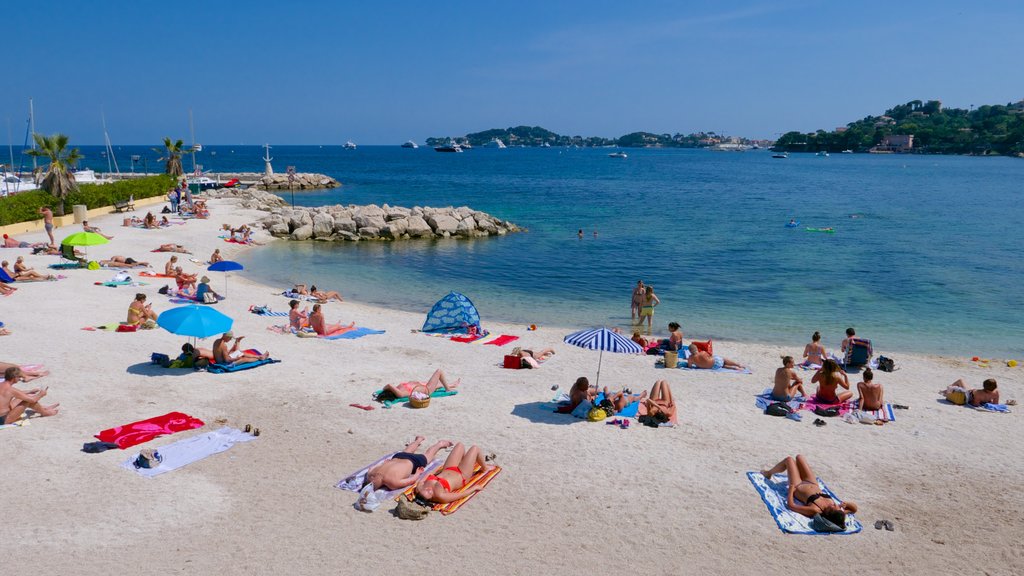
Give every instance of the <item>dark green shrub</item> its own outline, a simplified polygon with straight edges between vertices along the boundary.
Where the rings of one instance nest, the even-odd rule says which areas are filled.
[[[175,179],[167,175],[159,175],[131,180],[124,180],[102,185],[92,184],[81,184],[77,192],[68,195],[64,202],[65,214],[72,214],[73,205],[84,204],[89,209],[111,206],[116,202],[128,200],[131,196],[136,200],[164,195],[175,186]],[[0,226],[39,219],[38,209],[43,206],[53,206],[57,200],[47,192],[36,190],[0,199]]]

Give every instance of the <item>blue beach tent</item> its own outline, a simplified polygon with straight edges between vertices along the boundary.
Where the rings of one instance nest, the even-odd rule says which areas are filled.
[[[468,333],[471,326],[475,326],[478,334],[484,333],[480,325],[480,316],[475,306],[465,295],[452,291],[437,302],[428,313],[422,329],[423,332],[444,333]]]

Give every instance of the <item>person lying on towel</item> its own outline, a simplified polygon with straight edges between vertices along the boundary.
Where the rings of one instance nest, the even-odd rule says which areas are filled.
[[[538,352],[532,350],[515,347],[511,355],[521,357],[521,368],[530,369],[539,368],[541,364],[555,354],[554,350],[550,348],[543,349]]]
[[[985,403],[998,404],[1000,395],[997,386],[997,381],[991,378],[984,381],[982,389],[969,389],[963,379],[959,379],[952,384],[940,393],[950,402],[959,405],[963,405],[968,404],[975,407],[980,406]]]
[[[485,458],[478,446],[472,446],[467,450],[461,442],[455,444],[443,465],[442,470],[436,474],[429,474],[415,484],[415,492],[418,497],[426,501],[445,504],[457,501],[472,493],[484,489],[479,486],[475,486],[465,493],[457,494],[455,493],[465,486],[468,480],[472,477],[475,466],[479,464],[482,469],[482,474],[492,470],[494,466],[486,464]]]
[[[795,459],[789,456],[770,469],[762,470],[762,474],[769,480],[776,473],[786,472],[788,476],[788,491],[787,508],[804,516],[813,519],[812,528],[820,532],[839,532],[846,529],[846,513],[857,513],[858,507],[853,503],[848,501],[840,504],[820,490],[816,475],[803,455],[797,455]]]
[[[384,489],[390,491],[406,488],[414,484],[417,478],[434,458],[440,449],[453,447],[453,442],[446,440],[441,440],[428,448],[424,454],[417,454],[418,450],[425,437],[417,436],[410,444],[406,445],[404,451],[397,453],[390,459],[377,465],[369,470],[366,475],[366,482],[363,487],[372,484],[374,490]]]
[[[428,394],[432,394],[442,386],[447,391],[457,388],[461,382],[461,379],[457,379],[453,382],[449,382],[445,374],[441,369],[437,369],[432,375],[426,383],[413,381],[401,383],[398,386],[389,384],[384,386],[382,396],[386,398],[389,396],[396,398],[408,398],[414,389],[420,386],[425,386]],[[378,398],[378,400],[383,400],[383,398]]]
[[[706,352],[699,350],[695,344],[690,344],[689,349],[690,355],[687,361],[689,367],[693,368],[710,369],[720,369],[722,368],[736,370],[745,370],[745,367],[737,362],[725,358],[721,356],[713,356]]]
[[[239,351],[240,343],[244,336],[239,337],[235,339],[232,331],[227,331],[213,343],[213,354],[216,363],[225,366],[232,366],[264,360],[270,357],[269,352],[258,356]],[[228,344],[234,339],[234,346],[229,349]]]

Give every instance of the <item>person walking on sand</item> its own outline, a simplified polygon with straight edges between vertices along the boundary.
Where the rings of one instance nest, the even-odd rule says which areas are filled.
[[[636,324],[638,316],[639,316],[643,305],[645,293],[645,287],[642,280],[638,280],[632,292],[631,301],[631,318],[633,323]]]
[[[53,233],[53,214],[51,210],[48,206],[43,206],[38,209],[38,213],[43,216],[44,224],[44,228],[49,238],[51,245],[56,245]]]
[[[441,504],[452,503],[484,488],[478,485],[471,488],[467,492],[458,493],[473,475],[476,465],[481,466],[481,473],[484,474],[492,470],[495,466],[486,464],[486,459],[478,446],[472,446],[467,450],[461,442],[454,445],[440,472],[436,474],[431,474],[418,481],[415,486],[415,493],[424,500]]]
[[[0,384],[0,425],[12,424],[20,419],[26,409],[30,409],[44,417],[56,415],[59,411],[59,404],[55,404],[44,406],[38,402],[48,393],[48,388],[30,390],[26,393],[13,387],[18,382],[26,381],[20,367],[9,367],[4,372],[4,380]]]
[[[447,440],[441,440],[431,446],[422,454],[416,453],[426,437],[417,436],[412,442],[405,446],[404,451],[397,453],[388,460],[373,467],[367,472],[365,485],[372,485],[374,490],[383,489],[391,491],[406,488],[414,484],[420,475],[441,449],[452,447],[453,443]]]
[[[660,299],[655,295],[653,286],[646,286],[645,289],[643,304],[641,308],[639,319],[639,323],[641,326],[646,316],[648,329],[648,334],[652,334],[653,315],[655,306],[660,305]]]

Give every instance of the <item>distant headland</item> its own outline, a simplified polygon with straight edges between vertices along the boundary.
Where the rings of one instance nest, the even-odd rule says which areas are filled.
[[[469,143],[472,147],[494,145],[532,147],[598,147],[699,148],[713,148],[717,146],[752,147],[766,147],[771,145],[772,141],[721,135],[714,132],[705,132],[682,134],[635,132],[616,138],[575,136],[561,135],[538,126],[518,126],[504,129],[496,128],[460,136],[430,137],[425,142],[432,147],[450,143],[461,144]]]

